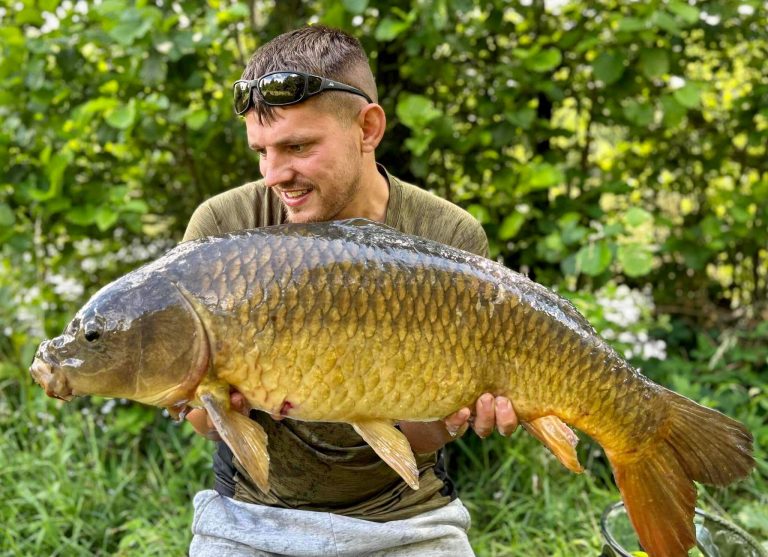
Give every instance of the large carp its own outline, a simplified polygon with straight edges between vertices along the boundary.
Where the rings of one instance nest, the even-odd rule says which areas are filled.
[[[751,435],[742,424],[661,387],[641,375],[604,342],[569,302],[525,277],[481,257],[398,232],[367,220],[357,220],[271,227],[185,242],[158,259],[104,287],[79,311],[61,336],[41,344],[30,370],[49,395],[67,400],[76,394],[122,397],[180,412],[189,407],[205,407],[221,435],[263,491],[269,490],[267,439],[259,425],[229,407],[230,387],[238,389],[253,407],[298,420],[348,422],[413,489],[418,489],[418,474],[411,448],[395,422],[438,420],[472,403],[485,391],[509,397],[520,420],[571,470],[581,471],[574,448],[576,439],[564,421],[589,434],[604,448],[639,539],[651,556],[683,556],[695,542],[693,519],[696,492],[693,480],[722,486],[747,475],[753,466]]]

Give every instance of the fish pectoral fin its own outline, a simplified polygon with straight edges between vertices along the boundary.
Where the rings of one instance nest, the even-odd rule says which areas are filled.
[[[370,420],[350,424],[357,432],[386,463],[402,477],[405,482],[414,490],[419,490],[419,476],[415,458],[409,442],[405,435],[390,422],[385,420]]]
[[[578,437],[565,423],[556,416],[549,415],[522,424],[526,430],[544,444],[565,467],[575,473],[583,473],[583,468],[579,462],[575,449],[578,442]]]
[[[267,450],[267,435],[261,425],[242,414],[230,408],[228,399],[224,398],[212,391],[198,389],[198,397],[207,411],[219,434],[258,486],[265,494],[269,492],[269,454]]]

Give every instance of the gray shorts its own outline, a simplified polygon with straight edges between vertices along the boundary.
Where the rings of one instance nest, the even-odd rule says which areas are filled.
[[[394,557],[474,557],[467,536],[470,520],[468,512],[460,501],[456,500],[443,507],[408,519],[379,523],[328,513],[275,508],[239,502],[220,495],[213,489],[198,492],[194,499],[193,537],[189,553],[190,557],[244,557],[281,556],[304,557],[355,557],[359,556]]]

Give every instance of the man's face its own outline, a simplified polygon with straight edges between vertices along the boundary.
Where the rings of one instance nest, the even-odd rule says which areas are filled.
[[[269,125],[260,125],[254,110],[249,111],[245,118],[249,147],[260,155],[259,167],[266,185],[274,189],[286,208],[289,222],[323,221],[357,216],[364,200],[361,194],[360,180],[362,171],[361,130],[355,122],[343,123],[333,115],[321,110],[311,100],[294,106],[277,109],[277,119]]]

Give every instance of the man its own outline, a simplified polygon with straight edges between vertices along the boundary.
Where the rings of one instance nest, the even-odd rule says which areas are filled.
[[[385,131],[386,117],[377,100],[376,85],[360,42],[343,32],[316,25],[281,35],[257,50],[234,88],[235,111],[244,117],[249,145],[259,156],[259,166],[263,179],[218,195],[202,204],[191,218],[184,239],[289,222],[307,222],[362,217],[380,221],[396,229],[487,256],[487,239],[480,225],[465,211],[393,176],[376,163],[374,153]],[[467,540],[468,516],[444,471],[441,448],[472,425],[478,436],[488,436],[496,426],[502,434],[510,434],[518,424],[509,400],[485,393],[472,411],[467,407],[437,423],[399,423],[416,454],[420,473],[420,490],[411,490],[347,424],[321,424],[279,419],[256,411],[249,413],[268,433],[270,457],[270,494],[262,493],[221,441],[214,459],[215,489],[201,492],[195,498],[194,536],[190,550],[191,556],[228,555],[473,555]],[[199,433],[218,438],[203,409],[191,412],[187,417]],[[247,404],[241,394],[232,392],[232,405],[247,414]]]

